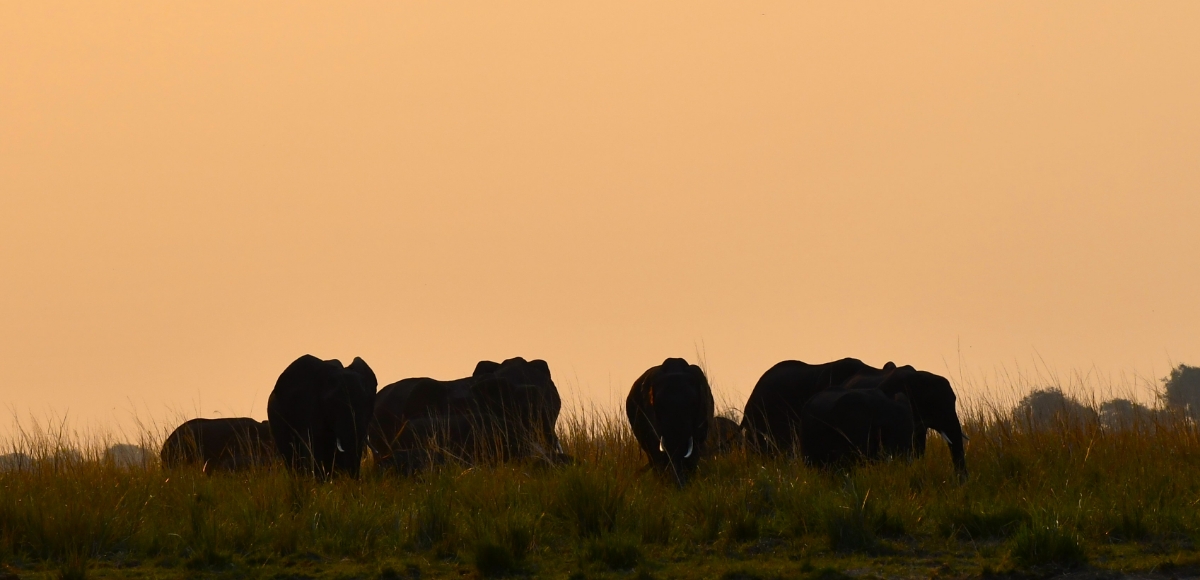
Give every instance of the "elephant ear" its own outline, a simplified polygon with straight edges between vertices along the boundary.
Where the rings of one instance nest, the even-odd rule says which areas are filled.
[[[534,382],[540,386],[545,386],[553,384],[550,370],[545,360],[540,359],[536,359],[528,362],[529,367],[536,375],[538,379]]]
[[[478,377],[495,373],[501,364],[488,360],[478,362],[472,374],[473,377]]]
[[[918,379],[917,372],[912,366],[907,365],[902,367],[893,367],[879,384],[879,388],[887,394],[892,395],[898,393],[904,393],[909,396],[913,395],[911,392],[914,381]]]
[[[325,374],[326,364],[318,358],[309,353],[298,358],[287,366],[278,378],[272,394],[272,398],[278,393],[285,398],[291,393],[320,392],[320,384]]]
[[[378,386],[378,382],[375,373],[363,359],[356,357],[346,369],[359,375],[362,384],[369,392],[376,392]]]

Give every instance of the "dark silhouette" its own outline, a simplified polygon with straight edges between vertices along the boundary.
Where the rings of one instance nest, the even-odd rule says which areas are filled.
[[[791,452],[798,450],[798,439],[800,422],[803,406],[817,393],[830,388],[841,388],[852,377],[859,375],[877,375],[886,371],[869,366],[858,359],[847,358],[832,362],[815,365],[793,360],[780,362],[769,369],[756,384],[746,404],[742,424],[752,448],[762,453]],[[889,362],[884,369],[894,369],[895,365]]]
[[[913,452],[914,426],[912,410],[906,395],[899,393],[890,398],[877,388],[854,388],[850,389],[828,389],[813,396],[804,407],[802,417],[802,453],[807,463],[820,467],[843,466],[859,461],[879,459],[890,456],[911,457]]]
[[[269,398],[267,410],[277,449],[289,468],[327,478],[337,473],[358,477],[363,449],[375,402],[377,383],[375,375],[365,361],[356,357],[350,365],[345,367],[337,360],[324,361],[311,355],[304,355],[289,365],[280,376]]]
[[[543,360],[528,361],[518,357],[499,363],[481,360],[470,377],[449,381],[421,378],[404,379],[383,388],[378,395],[369,441],[377,466],[411,474],[432,464],[452,460],[473,463],[481,461],[534,458],[553,463],[570,461],[561,451],[555,428],[562,401]]]
[[[648,369],[634,382],[626,402],[626,412],[636,439],[654,467],[669,470],[681,487],[704,452],[709,429],[714,419],[714,402],[710,387],[702,370],[680,358],[668,358],[660,365]]]
[[[812,365],[798,361],[784,361],[770,368],[757,383],[747,403],[742,424],[752,448],[763,453],[795,452],[798,448],[797,436],[801,433],[803,408],[814,395],[828,389],[877,388],[890,398],[902,393],[907,397],[912,409],[914,425],[913,450],[917,456],[924,454],[927,428],[939,432],[948,442],[953,463],[961,478],[968,476],[965,461],[965,440],[956,409],[956,397],[948,381],[939,375],[917,370],[910,366],[898,367],[889,362],[882,368],[872,367],[856,359],[847,358],[829,363]]]
[[[170,469],[191,465],[199,468],[206,474],[221,471],[236,471],[267,465],[277,457],[272,434],[267,420],[260,422],[251,418],[224,418],[212,419],[198,418],[187,421],[175,429],[165,441],[159,454],[163,468]]]

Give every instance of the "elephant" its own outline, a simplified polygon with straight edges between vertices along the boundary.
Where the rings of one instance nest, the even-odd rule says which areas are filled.
[[[197,418],[185,422],[175,429],[165,440],[160,453],[161,464],[166,470],[195,464],[206,474],[222,471],[238,471],[266,465],[273,461],[277,456],[269,423],[249,418],[221,418],[213,419]]]
[[[894,398],[901,393],[907,398],[912,410],[914,425],[913,452],[915,456],[923,456],[926,446],[928,429],[937,432],[948,444],[953,466],[960,480],[966,481],[968,474],[965,458],[965,445],[968,438],[964,433],[956,409],[956,396],[947,378],[936,374],[915,369],[911,366],[896,367],[892,364],[873,376],[865,373],[850,379],[844,386],[848,388],[879,388],[886,395]]]
[[[745,406],[742,424],[752,449],[767,454],[791,451],[797,448],[798,425],[804,404],[817,393],[828,388],[840,386],[852,377],[860,373],[875,374],[883,371],[870,366],[857,359],[847,358],[832,362],[814,365],[794,360],[783,361],[771,367],[756,384]]]
[[[425,378],[404,379],[383,388],[378,396],[369,438],[369,444],[377,465],[407,473],[418,471],[433,463],[454,459],[470,463],[485,460],[504,460],[524,458],[540,458],[554,464],[571,460],[560,451],[555,425],[561,406],[561,400],[544,361],[515,358],[499,363],[481,360],[470,377],[448,381]]]
[[[803,406],[801,428],[801,450],[805,461],[811,465],[822,467],[845,465],[862,460],[874,460],[889,456],[912,457],[914,437],[914,423],[912,410],[906,395],[899,393],[890,397],[878,388],[834,389],[818,392]]]
[[[465,459],[474,455],[479,420],[476,416],[472,387],[479,381],[472,377],[448,381],[441,381],[423,377],[404,379],[384,387],[378,394],[368,438],[368,444],[377,467],[396,470],[407,474],[418,471],[433,463],[445,461],[446,456]]]
[[[709,430],[714,418],[714,400],[706,377],[699,367],[679,358],[667,358],[662,364],[649,368],[634,382],[626,401],[627,416],[636,439],[648,457],[651,466],[669,471],[678,485],[683,486],[704,450]]]
[[[364,447],[375,404],[377,384],[376,376],[367,363],[357,357],[345,368],[338,360],[323,360],[307,354],[295,360],[281,373],[268,400],[267,411],[276,446],[287,467],[295,471],[313,474],[323,479],[342,474],[355,478],[359,475]]]
[[[561,399],[546,362],[540,359],[529,361],[516,356],[500,363],[484,360],[477,364],[472,376],[479,379],[491,376],[508,382],[516,388],[515,400],[510,402],[497,400],[491,402],[503,406],[507,424],[514,417],[522,432],[515,434],[525,439],[535,453],[561,462],[569,459],[564,456],[556,431],[556,423],[562,407]]]
[[[837,388],[877,388],[890,397],[903,392],[911,405],[914,423],[913,453],[918,457],[924,454],[927,429],[932,429],[942,435],[948,443],[953,464],[961,480],[967,477],[965,458],[965,438],[956,410],[956,397],[948,380],[936,374],[917,370],[910,366],[898,367],[889,361],[883,368],[872,367],[857,359],[847,358],[824,364],[812,365],[798,361],[784,361],[775,365],[760,378],[746,404],[742,425],[748,435],[752,447],[762,453],[778,453],[796,449],[803,406],[815,395],[823,390]]]

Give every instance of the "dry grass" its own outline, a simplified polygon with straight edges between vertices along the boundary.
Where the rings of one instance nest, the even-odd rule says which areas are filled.
[[[868,569],[884,575],[927,575],[944,560],[960,575],[1055,567],[1143,568],[1187,564],[1200,533],[1200,433],[1193,422],[1179,415],[1155,414],[1133,429],[1104,429],[1096,420],[1066,421],[1041,429],[997,406],[978,405],[967,413],[969,482],[957,484],[945,445],[933,439],[924,458],[865,466],[848,473],[818,473],[789,458],[765,459],[739,452],[706,461],[684,490],[642,468],[645,461],[620,414],[574,413],[559,422],[564,447],[578,462],[562,469],[522,463],[474,467],[451,464],[409,479],[366,471],[363,479],[323,483],[270,469],[208,477],[194,470],[162,471],[156,464],[124,466],[103,455],[104,441],[89,446],[53,430],[26,432],[8,447],[33,457],[31,464],[0,473],[0,562],[23,573],[43,571],[73,577],[133,567],[169,577],[199,574],[255,576],[299,569],[309,576],[402,577],[418,569],[425,575],[577,574],[619,576],[634,568],[643,576],[799,576],[832,573],[824,567]]]

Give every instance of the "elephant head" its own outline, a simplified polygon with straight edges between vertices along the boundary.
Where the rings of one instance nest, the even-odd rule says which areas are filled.
[[[372,416],[377,385],[376,377],[367,364],[357,357],[348,368],[336,360],[324,361],[311,355],[304,355],[288,366],[280,376],[268,401],[269,426],[274,436],[276,446],[290,468],[310,470],[323,477],[333,472],[342,472],[357,478],[366,435]]]
[[[519,356],[500,363],[482,361],[477,364],[473,377],[478,378],[491,377],[504,381],[513,387],[506,393],[507,400],[501,403],[506,418],[511,417],[523,432],[522,437],[542,448],[548,454],[561,454],[561,447],[556,432],[556,423],[561,410],[561,399],[546,362],[540,359],[528,361]]]
[[[917,455],[923,454],[925,446],[925,429],[931,429],[941,434],[947,441],[955,469],[961,479],[965,479],[968,474],[965,461],[965,438],[956,409],[956,396],[948,380],[938,375],[924,371],[918,371],[909,366],[895,368],[884,389],[893,395],[902,391],[911,405],[916,432],[914,440],[914,450]]]
[[[653,414],[655,434],[658,440],[658,452],[664,455],[667,462],[680,485],[686,482],[688,472],[694,467],[705,444],[709,427],[713,418],[713,405],[710,389],[702,370],[677,357],[665,360],[654,377],[648,392],[648,401]]]
[[[366,438],[371,420],[378,382],[375,375],[365,361],[356,357],[351,364],[335,374],[327,384],[322,396],[323,404],[328,411],[334,437],[333,458],[334,470],[346,473],[354,477],[358,476]]]

